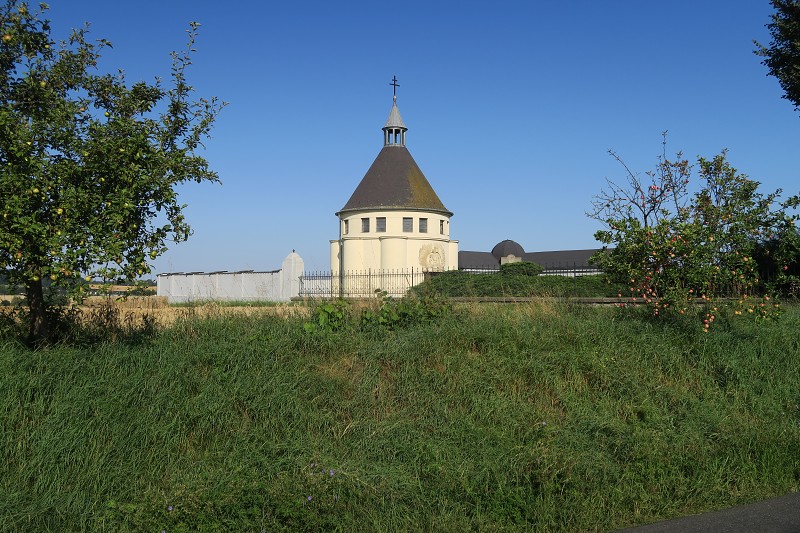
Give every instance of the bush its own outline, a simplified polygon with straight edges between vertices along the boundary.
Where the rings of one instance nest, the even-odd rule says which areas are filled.
[[[312,321],[304,323],[304,328],[308,333],[319,331],[336,331],[344,328],[348,325],[350,316],[349,305],[345,300],[340,299],[334,301],[326,302],[316,306],[312,312]]]
[[[628,185],[620,187],[609,181],[609,189],[596,196],[591,216],[605,224],[608,229],[596,232],[595,238],[606,246],[591,258],[614,281],[628,285],[625,294],[647,305],[654,316],[673,318],[687,313],[695,299],[701,298],[706,307],[700,317],[706,330],[713,323],[724,303],[719,297],[733,297],[740,301],[769,290],[759,272],[759,266],[771,264],[778,275],[773,281],[773,287],[789,281],[787,275],[797,257],[796,215],[789,212],[800,203],[800,197],[794,196],[783,202],[778,201],[780,190],[765,195],[758,191],[759,183],[740,173],[729,164],[724,151],[712,159],[698,158],[699,169],[695,176],[692,165],[679,154],[674,162],[660,157],[656,170],[647,174],[652,183],[648,185],[628,169]],[[758,313],[737,313],[759,318],[776,317],[780,311],[775,302],[765,298],[757,307]],[[759,250],[770,254],[769,261],[758,261]],[[694,179],[698,191],[692,194],[689,188]]]
[[[500,273],[504,275],[538,276],[544,271],[544,267],[538,264],[531,262],[517,262],[513,263],[507,263],[500,266]]]
[[[387,298],[385,291],[379,294],[379,305],[376,310],[368,309],[362,310],[360,321],[361,330],[370,331],[393,330],[422,324],[433,321],[452,311],[451,305],[436,297],[418,297],[414,293],[400,299]]]
[[[337,331],[353,328],[365,331],[388,331],[431,322],[449,313],[452,309],[450,304],[434,296],[419,296],[413,293],[399,299],[388,297],[386,292],[378,290],[376,294],[377,298],[367,307],[363,309],[356,319],[351,310],[351,304],[344,300],[337,300],[320,304],[313,309],[311,321],[304,323],[303,327],[307,333]]]
[[[442,297],[615,297],[622,291],[621,285],[607,281],[603,275],[590,275],[573,277],[557,275],[538,275],[515,272],[516,269],[533,273],[539,265],[531,263],[514,263],[504,265],[499,272],[485,273],[472,273],[464,271],[450,271],[441,273],[413,288],[411,292],[418,295],[436,295]],[[526,266],[520,267],[512,267],[521,264]]]

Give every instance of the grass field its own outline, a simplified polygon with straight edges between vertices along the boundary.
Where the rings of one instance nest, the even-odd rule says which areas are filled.
[[[800,489],[800,309],[790,307],[781,321],[760,324],[720,320],[712,334],[704,334],[696,322],[663,325],[630,314],[634,311],[539,302],[523,305],[458,307],[436,320],[391,331],[359,329],[352,324],[337,331],[304,331],[303,316],[189,315],[153,332],[114,343],[95,342],[30,351],[12,338],[0,339],[0,450],[0,531],[196,531],[420,530],[602,531],[751,501]]]

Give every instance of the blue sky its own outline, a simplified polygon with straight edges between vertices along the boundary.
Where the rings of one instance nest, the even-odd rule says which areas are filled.
[[[189,20],[202,24],[189,77],[199,96],[216,96],[229,103],[219,117],[204,153],[223,185],[191,183],[179,189],[195,234],[154,262],[155,271],[274,270],[293,248],[302,256],[309,271],[329,269],[329,240],[339,236],[336,216],[382,147],[382,129],[391,105],[393,74],[399,79],[398,105],[408,128],[407,146],[447,208],[454,212],[451,228],[461,250],[489,250],[502,239],[514,239],[529,251],[596,247],[593,235],[600,225],[584,215],[607,179],[624,180],[624,171],[606,152],[613,148],[635,171],[651,170],[661,150],[661,132],[668,131],[668,152],[710,157],[727,147],[732,165],[762,183],[763,190],[799,191],[800,118],[753,51],[753,39],[769,43],[766,25],[773,10],[767,0],[579,1],[384,1],[354,2],[308,1],[264,2],[53,0],[49,13],[57,39],[88,20],[92,37],[109,39],[115,46],[104,54],[102,69],[124,69],[130,82],[169,76],[169,51],[183,48]]]

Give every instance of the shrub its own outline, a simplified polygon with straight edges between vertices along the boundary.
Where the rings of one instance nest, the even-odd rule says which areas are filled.
[[[379,292],[379,304],[376,311],[368,308],[363,310],[360,319],[360,328],[365,331],[376,330],[392,330],[421,324],[435,320],[450,312],[453,308],[450,304],[434,296],[419,297],[412,293],[400,299],[388,298],[385,292]]]
[[[340,299],[317,305],[312,312],[312,321],[304,323],[304,328],[307,332],[324,331],[335,331],[340,330],[348,325],[350,316],[349,305],[345,300]]]
[[[507,263],[500,266],[500,273],[504,275],[538,276],[544,271],[544,267],[538,264],[531,262],[518,262],[514,263]]]
[[[435,320],[449,313],[452,309],[450,304],[434,296],[419,296],[413,293],[399,299],[388,297],[386,291],[376,290],[377,298],[356,317],[351,312],[351,304],[342,299],[323,303],[313,308],[311,321],[302,324],[307,333],[338,331],[353,327],[365,331],[389,331],[421,324]]]
[[[792,197],[782,203],[778,201],[780,190],[764,195],[758,191],[759,184],[729,165],[725,151],[709,160],[699,157],[696,177],[692,165],[679,154],[674,162],[660,157],[656,170],[647,174],[650,185],[628,170],[628,187],[621,187],[609,182],[609,189],[595,198],[594,211],[589,215],[605,224],[608,229],[596,232],[595,237],[606,246],[591,259],[616,282],[628,284],[627,295],[648,306],[656,317],[671,317],[687,313],[693,300],[700,298],[705,304],[700,316],[706,330],[714,322],[723,303],[717,298],[735,296],[741,301],[770,289],[760,276],[756,256],[759,249],[771,253],[770,260],[779,267],[776,283],[782,283],[797,256],[790,255],[791,248],[783,245],[768,247],[764,243],[796,240],[795,220],[799,217],[788,212],[800,203],[800,197]],[[749,311],[744,314],[762,318],[778,316],[778,306],[767,300],[756,303],[756,313]],[[691,195],[689,187],[693,179],[697,181],[697,192]]]
[[[573,277],[557,275],[533,275],[517,273],[512,269],[506,268],[498,272],[490,273],[472,273],[464,271],[450,271],[439,274],[412,289],[412,293],[419,295],[434,295],[446,297],[523,297],[542,296],[565,297],[614,297],[621,292],[623,286],[611,282],[601,275],[590,275]],[[526,266],[521,268],[532,272],[536,269]]]

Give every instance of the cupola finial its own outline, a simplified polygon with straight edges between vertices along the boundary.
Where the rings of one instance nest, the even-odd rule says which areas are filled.
[[[393,103],[388,120],[383,128],[384,136],[384,146],[405,146],[405,133],[407,129],[400,115],[396,102],[396,90],[399,85],[395,74],[390,84],[393,88]]]

